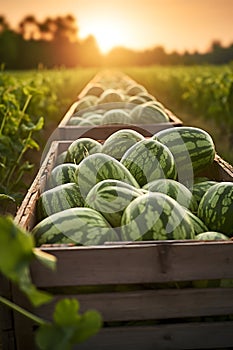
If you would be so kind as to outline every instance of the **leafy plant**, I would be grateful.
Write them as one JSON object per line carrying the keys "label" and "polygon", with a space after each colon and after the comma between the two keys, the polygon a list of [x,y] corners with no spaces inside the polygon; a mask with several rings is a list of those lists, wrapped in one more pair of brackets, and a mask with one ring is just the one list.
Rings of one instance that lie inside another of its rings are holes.
{"label": "leafy plant", "polygon": [[[0,217],[0,272],[6,277],[14,283],[26,294],[33,306],[37,307],[52,300],[53,296],[46,292],[38,290],[31,280],[29,266],[33,259],[38,259],[49,268],[55,269],[56,265],[56,261],[55,257],[49,254],[45,253],[34,247],[33,237],[16,225],[11,217]],[[0,295],[0,302],[29,318],[39,326],[36,335],[36,343],[40,350],[70,350],[74,344],[82,342],[98,332],[101,326],[101,318],[98,312],[94,311],[87,311],[83,314],[79,314],[79,304],[77,300],[65,298],[56,303],[52,321],[49,322],[31,313]]]}
{"label": "leafy plant", "polygon": [[44,121],[42,117],[32,117],[27,114],[27,109],[30,103],[33,99],[35,95],[39,94],[39,91],[29,84],[23,83],[11,76],[1,72],[0,75],[0,180],[0,191],[5,197],[1,196],[1,199],[5,201],[2,204],[7,203],[7,199],[14,199],[17,205],[22,196],[19,191],[22,187],[22,180],[24,173],[32,169],[33,165],[23,158],[28,149],[34,149],[39,150],[39,146],[34,137],[34,133],[42,129]]}

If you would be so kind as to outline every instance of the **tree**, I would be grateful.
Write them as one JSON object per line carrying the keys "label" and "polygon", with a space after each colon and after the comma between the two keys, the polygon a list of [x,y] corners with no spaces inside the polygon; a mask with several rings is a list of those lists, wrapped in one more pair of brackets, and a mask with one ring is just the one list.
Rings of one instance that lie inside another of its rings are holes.
{"label": "tree", "polygon": [[39,32],[39,25],[34,15],[27,15],[19,24],[19,32],[25,40],[34,39],[39,39],[40,35]]}

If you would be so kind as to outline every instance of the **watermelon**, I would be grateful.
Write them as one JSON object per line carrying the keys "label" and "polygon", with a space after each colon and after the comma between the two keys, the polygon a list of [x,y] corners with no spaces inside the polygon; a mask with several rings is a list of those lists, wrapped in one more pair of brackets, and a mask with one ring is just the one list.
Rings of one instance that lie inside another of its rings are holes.
{"label": "watermelon", "polygon": [[91,127],[95,125],[93,122],[87,119],[82,119],[84,120],[80,121],[79,126],[90,126]]}
{"label": "watermelon", "polygon": [[195,239],[200,240],[228,240],[229,238],[225,235],[223,233],[211,231],[207,231],[196,235]]}
{"label": "watermelon", "polygon": [[215,146],[211,136],[205,131],[199,128],[186,126],[176,127],[162,130],[156,133],[154,137],[169,148],[173,155],[174,156],[177,168],[179,180],[182,183],[187,180],[193,180],[193,177],[199,173],[204,168],[212,164],[214,160],[215,154]]}
{"label": "watermelon", "polygon": [[101,104],[113,102],[123,102],[124,100],[124,95],[120,93],[116,90],[111,88],[108,88],[103,91],[99,98],[98,104]]}
{"label": "watermelon", "polygon": [[107,154],[119,160],[121,159],[123,155],[132,145],[136,144],[139,140],[144,140],[144,136],[143,136],[138,132],[134,130],[130,129],[122,129],[115,132],[108,137],[103,144],[102,151],[102,153]]}
{"label": "watermelon", "polygon": [[81,160],[88,156],[90,154],[101,152],[102,146],[102,144],[95,140],[90,138],[80,138],[72,142],[68,148],[66,158],[66,162],[75,163],[75,164],[79,164]]}
{"label": "watermelon", "polygon": [[201,219],[196,215],[189,210],[186,210],[186,212],[191,222],[191,224],[194,229],[195,235],[201,234],[202,233],[206,231],[208,231],[208,229]]}
{"label": "watermelon", "polygon": [[102,122],[101,123],[102,125],[109,124],[131,124],[131,120],[129,115],[125,110],[118,108],[116,109],[112,109],[105,112],[102,118]]}
{"label": "watermelon", "polygon": [[206,225],[210,231],[216,231],[225,234],[230,238],[233,234],[233,182],[220,182],[210,187],[204,195],[199,205],[198,210],[198,216]]}
{"label": "watermelon", "polygon": [[114,227],[119,227],[121,223],[121,218],[124,210],[131,201],[144,193],[141,190],[121,181],[115,180],[103,180],[95,185],[88,193],[85,202],[85,206],[89,207],[96,210],[102,214],[110,224]]}
{"label": "watermelon", "polygon": [[150,192],[144,194],[133,200],[126,208],[122,216],[121,225],[121,233],[122,239],[127,241],[148,240],[176,240],[193,239],[195,235],[194,229],[188,216],[186,210],[173,199],[165,194],[156,192]]}
{"label": "watermelon", "polygon": [[137,97],[140,97],[147,101],[156,101],[156,98],[152,95],[147,92],[141,92],[137,94]]}
{"label": "watermelon", "polygon": [[86,99],[82,99],[78,101],[75,108],[74,113],[78,112],[78,111],[86,109],[92,106],[94,104],[90,101],[92,100]]}
{"label": "watermelon", "polygon": [[132,96],[128,99],[129,103],[136,104],[138,105],[139,104],[145,103],[146,101],[144,98],[140,97],[137,95],[136,96]]}
{"label": "watermelon", "polygon": [[147,92],[146,88],[142,85],[138,84],[132,84],[134,85],[130,85],[126,90],[125,93],[130,96],[132,96],[136,95],[140,93],[147,93]]}
{"label": "watermelon", "polygon": [[55,166],[52,170],[48,180],[47,189],[52,188],[59,185],[72,182],[76,182],[75,173],[77,169],[78,165],[77,165],[73,163],[65,163],[63,164],[62,164]]}
{"label": "watermelon", "polygon": [[132,121],[137,124],[147,124],[160,123],[164,123],[169,122],[169,118],[167,114],[160,108],[155,105],[151,104],[151,102],[145,102],[145,103],[138,105],[132,109],[130,113],[130,117]]}
{"label": "watermelon", "polygon": [[190,190],[182,184],[172,179],[159,179],[148,183],[142,187],[145,189],[154,192],[159,192],[164,193],[168,195],[174,199],[181,205],[185,207],[190,209],[192,212],[196,212],[198,207],[197,203]]}
{"label": "watermelon", "polygon": [[208,189],[219,182],[216,181],[208,180],[207,181],[197,182],[199,183],[194,183],[192,190],[193,197],[199,205],[200,202],[202,198]]}
{"label": "watermelon", "polygon": [[41,194],[37,201],[37,205],[36,209],[37,213],[37,217],[39,221],[50,215],[60,211],[74,207],[84,206],[84,201],[82,197],[77,184],[73,183],[67,183],[65,184],[59,185],[51,189],[46,191]]}
{"label": "watermelon", "polygon": [[93,125],[100,125],[102,122],[102,115],[97,113],[94,113],[86,117],[86,120],[90,121]]}
{"label": "watermelon", "polygon": [[133,186],[139,188],[137,181],[125,166],[118,161],[114,158],[108,155],[100,153],[95,153],[97,154],[90,155],[81,161],[77,168],[76,173],[76,182],[79,186],[82,194],[85,199],[86,195],[95,184],[103,180],[109,179],[113,179],[122,181],[128,183]]}
{"label": "watermelon", "polygon": [[82,123],[83,119],[84,118],[76,116],[72,116],[67,123],[67,125],[79,125],[81,121]]}
{"label": "watermelon", "polygon": [[146,139],[136,143],[136,144],[130,147],[124,154],[121,160],[121,162],[131,173],[135,178],[141,187],[147,183],[157,179],[164,178],[170,178],[175,179],[177,174],[174,159],[169,149],[161,143],[155,140],[150,139]]}
{"label": "watermelon", "polygon": [[40,246],[43,244],[67,244],[72,243],[76,245],[99,245],[103,244],[107,241],[118,241],[119,239],[115,230],[114,230],[100,213],[92,209],[80,207],[78,208],[71,208],[51,215],[38,223],[32,230],[32,234],[36,242],[36,246]]}
{"label": "watermelon", "polygon": [[104,91],[104,87],[100,84],[98,83],[95,83],[91,84],[87,87],[85,92],[85,96],[87,95],[91,95],[99,97]]}

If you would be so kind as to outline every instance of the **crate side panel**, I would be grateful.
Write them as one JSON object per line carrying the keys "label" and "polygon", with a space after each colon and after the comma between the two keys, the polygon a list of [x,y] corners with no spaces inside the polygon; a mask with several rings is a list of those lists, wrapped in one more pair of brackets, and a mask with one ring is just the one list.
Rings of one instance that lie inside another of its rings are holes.
{"label": "crate side panel", "polygon": [[37,285],[42,287],[68,285],[97,285],[143,283],[152,283],[201,279],[233,278],[233,272],[232,268],[233,258],[233,241],[224,241],[224,243],[220,242],[201,242],[177,244],[164,243],[160,244],[121,246],[92,247],[87,247],[64,249],[51,249],[45,250],[57,257],[57,268],[56,272],[48,271],[40,264],[36,262],[32,265],[32,273],[34,281]]}
{"label": "crate side panel", "polygon": [[162,325],[146,327],[136,327],[109,329],[103,329],[98,334],[86,341],[86,342],[75,347],[74,350],[110,350],[108,349],[115,350],[135,350],[174,349],[178,350],[185,349],[214,349],[233,348],[233,322],[223,322],[221,323],[193,323],[170,325]]}
{"label": "crate side panel", "polygon": [[233,314],[233,288],[206,288],[200,289],[196,288],[190,289],[179,289],[147,290],[131,291],[127,292],[99,293],[71,295],[60,295],[56,296],[54,302],[41,307],[36,313],[49,320],[53,312],[54,303],[65,297],[74,298],[78,300],[80,304],[80,312],[84,312],[90,309],[94,309],[101,313],[104,322],[121,321],[154,320],[186,318],[194,317],[224,315]]}

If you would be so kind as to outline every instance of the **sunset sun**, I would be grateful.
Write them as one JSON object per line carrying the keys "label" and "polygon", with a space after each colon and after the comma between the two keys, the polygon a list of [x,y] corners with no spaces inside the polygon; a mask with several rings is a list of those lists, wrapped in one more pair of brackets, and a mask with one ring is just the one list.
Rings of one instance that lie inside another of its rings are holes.
{"label": "sunset sun", "polygon": [[99,17],[87,22],[89,23],[86,26],[85,33],[83,33],[83,36],[90,35],[94,36],[99,47],[101,52],[104,54],[110,51],[113,47],[118,46],[123,46],[127,35],[127,26],[121,21],[119,21],[113,17],[111,18],[101,18]]}

